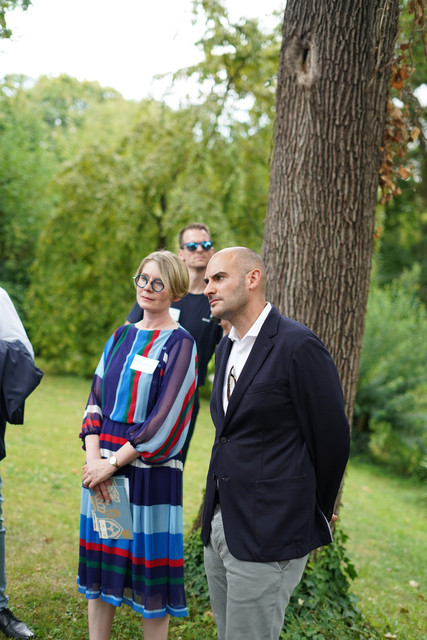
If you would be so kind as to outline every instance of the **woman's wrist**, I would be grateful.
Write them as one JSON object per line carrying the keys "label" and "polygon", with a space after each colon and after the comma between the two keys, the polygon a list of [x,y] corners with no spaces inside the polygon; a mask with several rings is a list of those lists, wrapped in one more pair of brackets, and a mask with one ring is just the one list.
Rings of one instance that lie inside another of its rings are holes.
{"label": "woman's wrist", "polygon": [[109,463],[109,459],[107,458],[106,460],[105,458],[106,468],[108,471],[108,478],[110,478],[117,470],[118,469]]}
{"label": "woman's wrist", "polygon": [[98,454],[90,453],[92,454],[86,455],[86,464],[90,464],[91,463],[99,460],[103,458],[102,457],[100,453]]}

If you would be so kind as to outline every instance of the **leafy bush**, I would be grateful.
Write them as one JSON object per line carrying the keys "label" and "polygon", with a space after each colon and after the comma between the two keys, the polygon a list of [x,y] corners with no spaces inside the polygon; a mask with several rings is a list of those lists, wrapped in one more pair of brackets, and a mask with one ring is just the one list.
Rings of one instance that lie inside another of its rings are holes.
{"label": "leafy bush", "polygon": [[206,576],[204,568],[204,556],[203,545],[200,534],[200,529],[190,532],[186,537],[184,543],[184,558],[185,576],[186,594],[190,597],[194,598],[198,612],[203,614],[210,606],[209,594]]}
{"label": "leafy bush", "polygon": [[358,638],[373,639],[379,637],[364,619],[357,607],[357,598],[351,593],[350,585],[357,575],[355,567],[349,559],[345,547],[348,537],[340,530],[336,528],[334,535],[336,541],[317,552],[309,561],[302,579],[292,596],[287,609],[281,638],[288,640],[304,640],[308,638],[315,640],[341,640]]}
{"label": "leafy bush", "polygon": [[373,285],[369,299],[353,422],[353,435],[356,452],[368,453],[374,460],[391,466],[394,470],[423,477],[427,474],[427,384],[426,373],[427,351],[427,313],[417,295],[418,268],[404,274],[391,285],[381,289]]}

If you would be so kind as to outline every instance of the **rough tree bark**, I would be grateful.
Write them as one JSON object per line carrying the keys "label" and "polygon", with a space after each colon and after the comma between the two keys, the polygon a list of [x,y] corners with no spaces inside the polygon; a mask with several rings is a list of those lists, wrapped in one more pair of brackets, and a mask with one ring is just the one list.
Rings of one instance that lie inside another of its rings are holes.
{"label": "rough tree bark", "polygon": [[342,380],[348,416],[352,418],[369,285],[379,170],[382,158],[382,149],[391,60],[399,16],[399,0],[288,0],[284,20],[276,102],[276,133],[263,250],[268,276],[268,298],[285,314],[309,326],[321,337],[334,357]]}

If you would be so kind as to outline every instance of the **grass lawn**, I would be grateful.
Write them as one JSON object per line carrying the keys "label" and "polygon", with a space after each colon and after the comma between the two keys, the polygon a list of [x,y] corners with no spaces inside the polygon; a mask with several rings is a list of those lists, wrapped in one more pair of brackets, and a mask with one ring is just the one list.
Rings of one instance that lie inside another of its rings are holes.
{"label": "grass lawn", "polygon": [[[78,549],[78,532],[81,474],[84,457],[78,438],[83,412],[91,382],[77,378],[45,375],[40,386],[27,401],[24,426],[7,426],[7,457],[1,462],[0,471],[4,485],[4,515],[7,532],[7,575],[11,609],[36,631],[39,640],[87,640],[85,599],[77,593],[75,585]],[[422,628],[427,628],[425,604],[427,532],[425,510],[427,497],[419,485],[388,476],[372,467],[352,463],[346,480],[341,518],[344,530],[351,535],[347,548],[360,574],[353,587],[360,599],[360,606],[367,618],[381,630],[383,637],[411,640],[422,639]],[[213,435],[207,403],[203,401],[184,474],[184,525],[187,532],[199,510]],[[142,636],[138,616],[127,607],[121,607],[116,616],[112,640],[130,640]],[[203,628],[196,629],[184,620],[172,622],[169,638],[178,640],[207,639],[212,637],[212,620],[208,617]]]}
{"label": "grass lawn", "polygon": [[409,480],[391,476],[371,465],[351,463],[347,473],[340,519],[344,530],[350,537],[346,547],[359,574],[353,585],[353,591],[360,599],[359,605],[365,616],[377,627],[385,633],[384,637],[402,640],[421,640],[427,637],[427,495],[426,488]]}

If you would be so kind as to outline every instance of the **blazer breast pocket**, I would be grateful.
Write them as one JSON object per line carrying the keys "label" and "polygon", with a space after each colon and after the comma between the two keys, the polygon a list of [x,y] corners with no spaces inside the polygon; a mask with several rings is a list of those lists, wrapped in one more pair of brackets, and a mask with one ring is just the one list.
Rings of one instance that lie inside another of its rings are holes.
{"label": "blazer breast pocket", "polygon": [[262,393],[275,393],[280,392],[280,390],[284,388],[284,382],[276,378],[264,382],[254,383],[249,386],[246,392],[246,395],[250,395]]}

